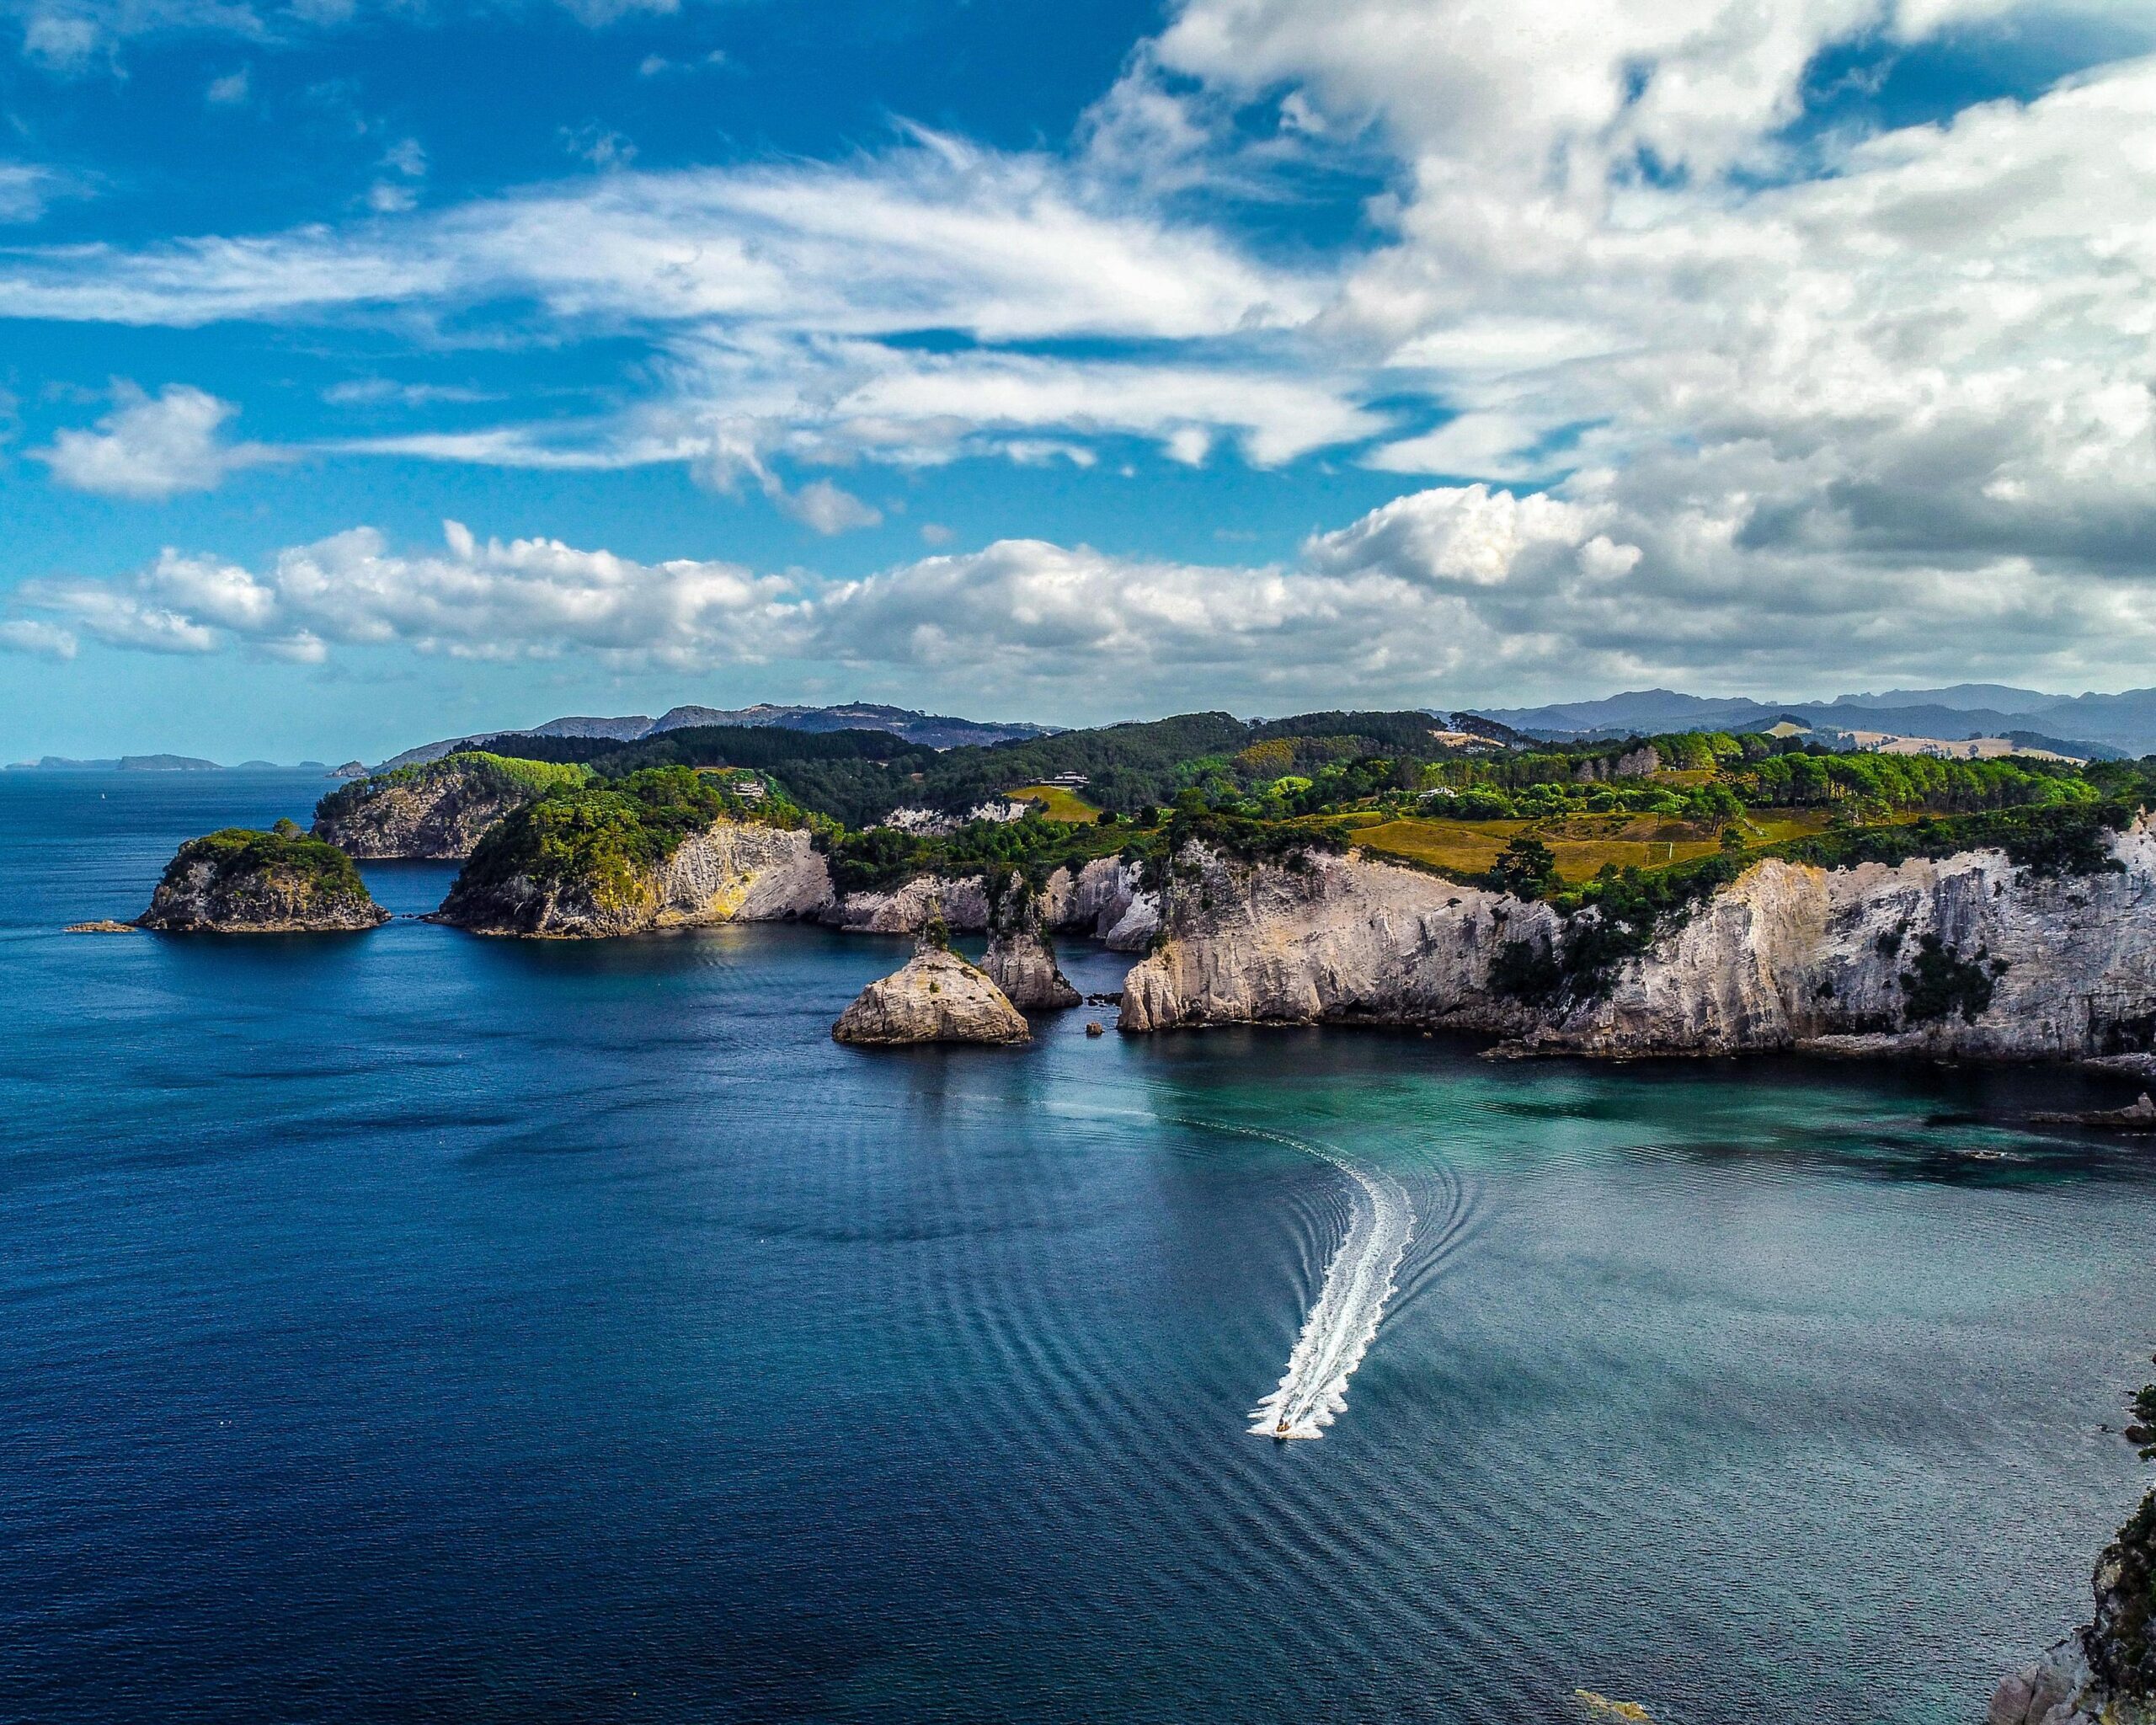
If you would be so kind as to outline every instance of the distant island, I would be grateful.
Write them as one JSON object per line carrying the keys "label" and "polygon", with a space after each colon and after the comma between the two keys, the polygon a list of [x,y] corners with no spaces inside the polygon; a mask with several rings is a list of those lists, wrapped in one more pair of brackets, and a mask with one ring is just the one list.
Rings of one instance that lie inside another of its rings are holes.
{"label": "distant island", "polygon": [[334,770],[319,761],[303,761],[289,766],[264,760],[249,760],[230,768],[213,761],[172,754],[147,754],[90,759],[45,756],[36,761],[12,763],[4,770],[13,772],[60,771],[107,771],[131,772],[313,772],[329,776],[357,775],[366,770],[356,760]]}

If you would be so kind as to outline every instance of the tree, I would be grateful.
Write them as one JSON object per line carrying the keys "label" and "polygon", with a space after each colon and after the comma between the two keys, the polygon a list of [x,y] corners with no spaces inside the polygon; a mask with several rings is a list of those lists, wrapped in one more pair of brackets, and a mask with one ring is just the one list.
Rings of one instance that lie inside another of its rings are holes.
{"label": "tree", "polygon": [[1532,835],[1523,833],[1512,839],[1491,872],[1494,888],[1527,900],[1539,898],[1557,882],[1556,860],[1549,847]]}

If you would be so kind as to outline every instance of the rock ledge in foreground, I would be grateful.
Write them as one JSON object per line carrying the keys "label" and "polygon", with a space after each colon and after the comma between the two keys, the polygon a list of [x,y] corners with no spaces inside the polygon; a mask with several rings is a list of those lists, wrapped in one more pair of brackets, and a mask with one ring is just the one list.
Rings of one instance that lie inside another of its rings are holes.
{"label": "rock ledge in foreground", "polygon": [[1006,1044],[1028,1041],[1031,1034],[1024,1017],[990,978],[955,953],[932,945],[924,945],[900,970],[870,984],[841,1015],[831,1032],[835,1041],[857,1045],[890,1046],[937,1042]]}

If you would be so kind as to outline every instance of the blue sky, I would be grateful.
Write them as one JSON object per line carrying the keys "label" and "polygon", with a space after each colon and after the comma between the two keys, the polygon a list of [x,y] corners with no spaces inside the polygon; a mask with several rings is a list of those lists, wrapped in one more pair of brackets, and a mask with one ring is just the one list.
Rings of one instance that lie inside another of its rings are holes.
{"label": "blue sky", "polygon": [[2156,633],[2156,35],[2147,5],[1967,0],[1326,0],[1022,5],[398,0],[0,0],[0,756],[163,747],[223,756],[368,756],[456,729],[698,702],[860,698],[1069,724],[1204,707],[1515,703],[1655,684],[1766,694],[1989,678],[2071,691],[2144,684]]}

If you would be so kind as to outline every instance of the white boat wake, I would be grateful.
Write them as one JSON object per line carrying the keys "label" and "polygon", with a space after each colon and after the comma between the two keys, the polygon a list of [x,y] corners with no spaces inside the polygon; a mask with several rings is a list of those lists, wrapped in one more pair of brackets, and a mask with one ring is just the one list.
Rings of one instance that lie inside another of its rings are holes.
{"label": "white boat wake", "polygon": [[1374,1338],[1415,1228],[1416,1215],[1406,1190],[1388,1174],[1364,1171],[1318,1147],[1298,1140],[1285,1140],[1339,1168],[1353,1182],[1354,1213],[1348,1231],[1326,1268],[1319,1297],[1311,1308],[1278,1387],[1252,1410],[1251,1432],[1272,1438],[1315,1439],[1345,1407],[1347,1384]]}

